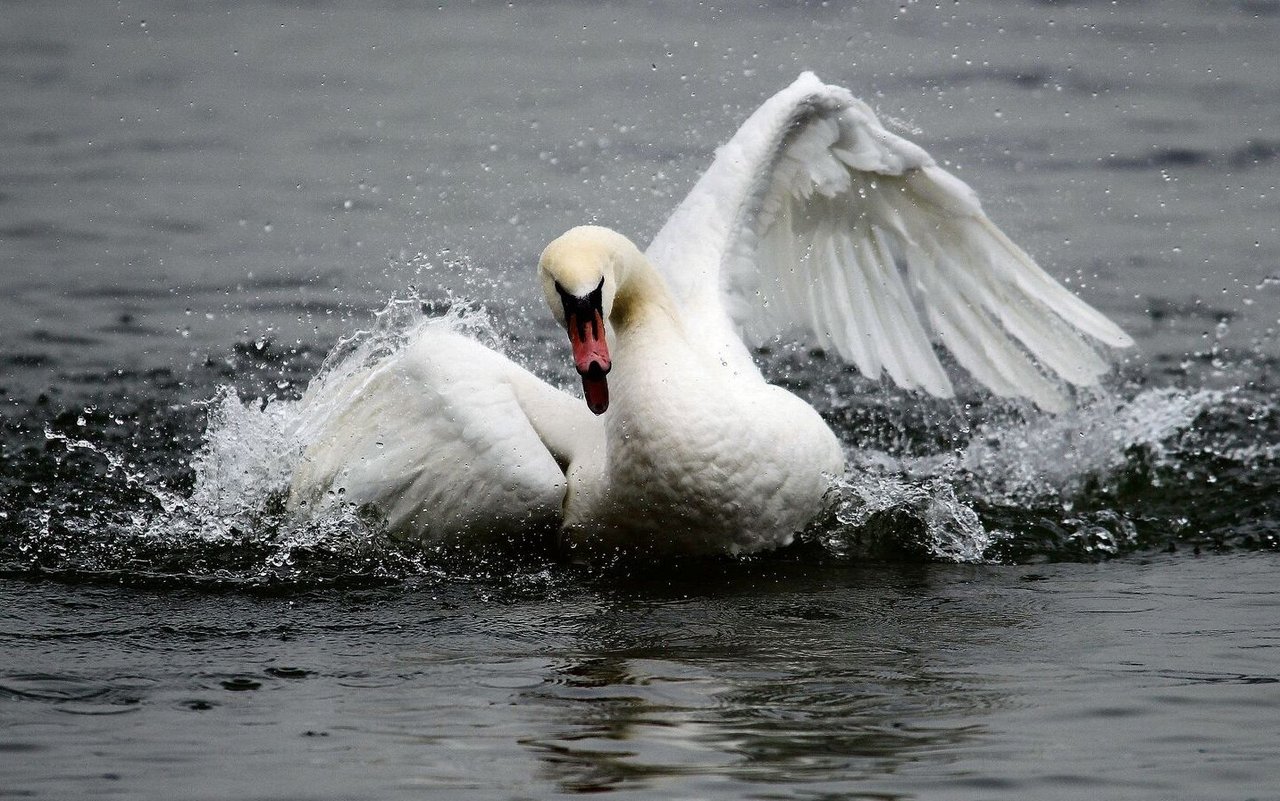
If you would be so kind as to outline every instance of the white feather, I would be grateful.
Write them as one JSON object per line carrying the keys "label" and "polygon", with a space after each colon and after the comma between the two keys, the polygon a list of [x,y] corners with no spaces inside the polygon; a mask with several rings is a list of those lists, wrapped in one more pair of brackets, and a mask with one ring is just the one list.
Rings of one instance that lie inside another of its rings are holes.
{"label": "white feather", "polygon": [[1027,397],[1045,409],[1063,408],[1063,391],[1045,373],[1076,385],[1093,385],[1108,365],[1086,338],[1117,348],[1133,341],[1108,319],[1062,287],[987,219],[974,192],[916,145],[885,129],[870,108],[841,88],[823,84],[807,72],[748,118],[652,242],[646,255],[664,273],[681,303],[685,322],[714,344],[719,356],[744,374],[756,370],[741,338],[756,345],[796,329],[838,353],[871,379],[885,374],[901,386],[948,398],[954,392],[930,341],[950,350],[965,369],[998,395]]}
{"label": "white feather", "polygon": [[815,410],[792,394],[764,382],[744,343],[803,333],[876,379],[885,374],[901,386],[949,398],[954,389],[935,351],[935,342],[996,395],[1026,397],[1047,410],[1064,408],[1061,382],[1092,385],[1108,368],[1088,339],[1119,347],[1131,342],[1115,325],[1055,282],[986,218],[971,188],[936,165],[921,148],[884,129],[868,106],[807,73],[762,106],[727,144],[643,256],[622,234],[594,226],[575,227],[546,248],[538,268],[548,304],[563,311],[564,289],[598,287],[611,350],[608,411],[596,418],[583,404],[441,322],[425,324],[402,349],[372,364],[359,361],[317,383],[304,400],[311,423],[301,436],[309,443],[291,486],[291,500],[314,510],[330,502],[371,504],[398,534],[428,540],[509,532],[538,522],[559,526],[570,548],[640,548],[643,552],[740,553],[786,544],[821,511],[832,478],[845,470],[841,443]]}

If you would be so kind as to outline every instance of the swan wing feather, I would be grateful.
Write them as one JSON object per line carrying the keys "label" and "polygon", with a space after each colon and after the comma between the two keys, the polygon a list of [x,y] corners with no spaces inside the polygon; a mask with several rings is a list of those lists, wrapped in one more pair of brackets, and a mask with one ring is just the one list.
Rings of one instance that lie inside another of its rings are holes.
{"label": "swan wing feather", "polygon": [[756,371],[745,344],[759,345],[788,332],[806,334],[875,380],[886,374],[901,387],[950,398],[955,391],[933,345],[942,345],[973,376],[997,395],[1027,397],[1046,410],[1063,409],[1066,400],[1055,377],[1078,386],[1094,385],[1109,367],[1094,345],[1125,347],[1133,342],[1117,325],[1059,284],[989,220],[972,189],[936,163],[922,148],[885,128],[868,105],[807,72],[754,113],[727,144],[650,245],[646,255],[664,275],[682,307],[686,325],[711,346],[721,360],[742,372]]}
{"label": "swan wing feather", "polygon": [[312,385],[303,401],[307,414],[298,439],[309,443],[292,478],[291,497],[295,507],[305,500],[313,510],[334,502],[375,505],[395,534],[428,542],[460,533],[496,534],[558,523],[566,485],[566,466],[597,445],[599,427],[581,401],[545,383],[504,356],[450,327],[447,320],[428,320],[400,349],[365,368],[357,359],[354,368]]}

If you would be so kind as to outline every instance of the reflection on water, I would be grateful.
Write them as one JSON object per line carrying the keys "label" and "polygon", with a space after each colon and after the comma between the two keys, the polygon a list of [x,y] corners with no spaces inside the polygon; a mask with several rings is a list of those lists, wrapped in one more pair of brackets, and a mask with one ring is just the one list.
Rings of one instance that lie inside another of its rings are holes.
{"label": "reflection on water", "polygon": [[939,665],[938,651],[955,645],[956,626],[964,624],[965,639],[989,642],[995,630],[1020,624],[1016,614],[969,619],[959,602],[943,617],[936,612],[947,603],[927,571],[903,571],[887,578],[854,573],[854,587],[806,579],[800,571],[785,570],[783,576],[758,574],[729,579],[709,596],[681,582],[666,599],[624,593],[597,609],[574,644],[584,653],[555,667],[540,686],[520,693],[524,701],[549,706],[555,714],[548,732],[523,742],[546,763],[544,774],[565,791],[648,788],[670,777],[701,777],[722,782],[830,785],[831,792],[891,774],[932,754],[955,750],[984,732],[977,719],[1008,700],[976,677]]}

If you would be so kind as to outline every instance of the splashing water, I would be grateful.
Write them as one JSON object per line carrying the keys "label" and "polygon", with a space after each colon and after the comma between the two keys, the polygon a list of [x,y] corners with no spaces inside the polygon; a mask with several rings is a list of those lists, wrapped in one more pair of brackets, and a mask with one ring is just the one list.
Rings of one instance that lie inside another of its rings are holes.
{"label": "splashing water", "polygon": [[[148,582],[188,581],[241,586],[298,586],[441,577],[446,564],[463,564],[474,578],[489,568],[482,561],[453,559],[455,553],[390,540],[375,513],[335,499],[321,514],[302,515],[288,505],[288,485],[308,438],[331,410],[313,401],[330,382],[338,382],[396,351],[426,326],[443,326],[496,344],[488,317],[463,301],[449,300],[442,315],[427,317],[422,300],[414,294],[391,300],[368,328],[342,340],[323,362],[303,399],[246,402],[229,386],[201,404],[207,419],[201,444],[189,463],[190,489],[182,492],[162,475],[133,467],[118,445],[44,426],[44,438],[53,459],[35,457],[28,466],[28,498],[0,508],[0,569],[74,576],[92,575]],[[82,427],[88,423],[81,416],[67,425]],[[450,580],[468,578],[453,572]]]}
{"label": "splashing water", "polygon": [[[828,381],[812,369],[795,380],[853,416],[832,414],[837,431],[848,444],[849,472],[835,483],[830,511],[809,534],[831,558],[949,561],[1089,559],[1178,544],[1213,547],[1276,548],[1280,503],[1280,412],[1266,390],[1147,389],[1130,393],[1098,391],[1070,412],[1054,417],[991,403],[972,415],[948,404],[920,417],[921,405]],[[288,503],[289,481],[310,438],[332,412],[324,390],[365,372],[431,326],[445,326],[502,349],[488,315],[456,297],[431,305],[412,293],[391,299],[368,327],[344,339],[323,359],[302,398],[246,401],[230,386],[198,405],[206,422],[193,456],[175,471],[181,437],[164,437],[146,447],[118,436],[120,419],[106,411],[68,413],[42,425],[43,448],[8,449],[19,455],[0,509],[0,566],[9,571],[104,576],[122,580],[200,582],[269,587],[412,580],[461,580],[488,575],[545,583],[551,555],[521,555],[519,568],[470,553],[463,569],[455,551],[394,541],[384,532],[375,510],[357,508],[338,496],[301,514]],[[156,412],[170,426],[193,408]],[[890,433],[880,443],[862,441],[867,427]]]}
{"label": "splashing water", "polygon": [[873,558],[918,558],[961,563],[982,561],[993,540],[972,508],[957,497],[954,487],[943,478],[913,481],[905,477],[873,470],[858,473],[856,468],[839,481],[834,526],[829,525],[819,538],[831,551],[848,556],[858,555]]}
{"label": "splashing water", "polygon": [[[1247,475],[1250,485],[1276,486],[1276,408],[1269,398],[1238,391],[1147,389],[1128,399],[1103,391],[1062,415],[990,419],[960,430],[969,439],[949,452],[907,456],[872,448],[850,452],[851,469],[842,482],[833,526],[821,537],[830,547],[849,553],[875,557],[911,555],[956,562],[1037,558],[1097,558],[1153,546],[1163,539],[1171,545],[1181,535],[1204,536],[1210,527],[1193,525],[1186,513],[1205,491]],[[1239,540],[1246,547],[1277,547],[1274,524],[1269,531]],[[1260,520],[1275,520],[1275,511],[1264,496]],[[1271,419],[1270,430],[1246,425]],[[1219,430],[1206,430],[1206,421],[1218,419]],[[1194,469],[1204,459],[1214,462],[1210,469]]]}
{"label": "splashing water", "polygon": [[[1104,393],[1056,417],[1039,417],[1008,425],[979,425],[972,440],[960,455],[957,466],[979,483],[985,496],[1014,502],[1066,496],[1077,493],[1088,479],[1111,475],[1124,466],[1127,453],[1139,445],[1169,458],[1172,439],[1190,426],[1198,416],[1222,402],[1223,392],[1206,390],[1190,392],[1164,388],[1144,391],[1129,401]],[[908,469],[928,469],[926,459]]]}

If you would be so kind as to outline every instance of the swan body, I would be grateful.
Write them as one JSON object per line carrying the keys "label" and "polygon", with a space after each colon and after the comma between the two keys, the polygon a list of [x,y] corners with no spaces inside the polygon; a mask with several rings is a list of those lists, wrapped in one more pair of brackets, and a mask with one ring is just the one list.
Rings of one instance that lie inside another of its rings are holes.
{"label": "swan body", "polygon": [[[615,346],[609,378],[611,402],[603,418],[604,446],[587,449],[570,463],[563,523],[568,543],[586,548],[624,549],[637,547],[691,552],[746,551],[784,544],[815,515],[832,478],[843,472],[843,455],[836,436],[810,406],[783,389],[767,384],[757,371],[734,372],[701,342],[699,330],[687,326],[663,279],[628,239],[607,229],[587,225],[570,231],[549,246],[540,263],[544,282],[571,284],[575,275],[586,274],[578,286],[589,286],[603,276],[604,300]],[[595,272],[604,252],[613,255],[602,272]]]}
{"label": "swan body", "polygon": [[597,225],[574,228],[548,245],[538,264],[539,281],[550,310],[568,333],[586,402],[549,385],[496,352],[441,322],[425,324],[408,344],[377,362],[316,383],[307,393],[306,449],[292,479],[291,503],[316,509],[333,497],[376,508],[397,535],[427,540],[509,533],[530,527],[559,526],[564,544],[584,550],[738,554],[786,544],[823,509],[823,497],[845,467],[841,443],[806,402],[764,380],[747,347],[783,334],[811,337],[876,379],[885,373],[901,386],[948,398],[955,393],[933,347],[940,345],[995,394],[1027,398],[1048,411],[1067,404],[1059,382],[1093,385],[1109,367],[1089,340],[1119,348],[1132,343],[1123,331],[1049,277],[985,217],[973,192],[915,145],[884,129],[868,106],[807,72],[751,115],[643,253],[623,235]]}

